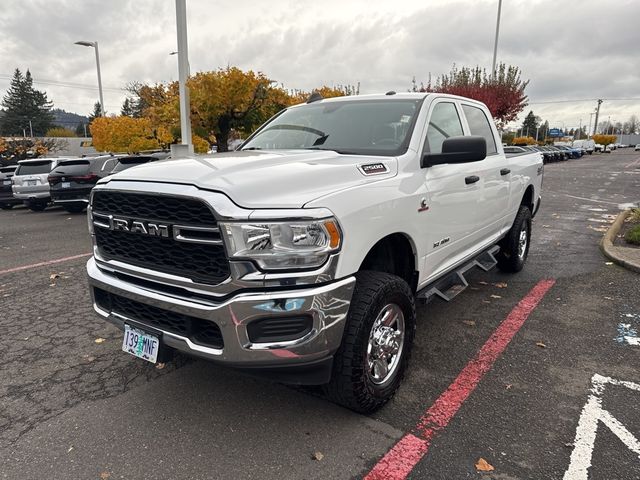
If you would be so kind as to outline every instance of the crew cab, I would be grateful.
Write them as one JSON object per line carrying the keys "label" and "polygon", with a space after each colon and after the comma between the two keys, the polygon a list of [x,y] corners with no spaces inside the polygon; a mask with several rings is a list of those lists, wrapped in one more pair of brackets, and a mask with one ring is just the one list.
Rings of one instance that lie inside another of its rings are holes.
{"label": "crew cab", "polygon": [[407,369],[416,327],[416,303],[438,297],[449,301],[463,289],[463,273],[473,266],[517,272],[523,268],[529,252],[532,219],[540,204],[543,169],[542,154],[524,151],[506,157],[488,108],[482,103],[466,98],[442,94],[389,92],[385,94],[325,99],[314,93],[307,103],[285,109],[268,121],[233,152],[179,158],[137,166],[99,181],[93,190],[88,218],[94,249],[87,266],[94,311],[123,330],[123,350],[153,363],[173,349],[290,383],[323,385],[328,398],[358,412],[373,412],[392,397]]}

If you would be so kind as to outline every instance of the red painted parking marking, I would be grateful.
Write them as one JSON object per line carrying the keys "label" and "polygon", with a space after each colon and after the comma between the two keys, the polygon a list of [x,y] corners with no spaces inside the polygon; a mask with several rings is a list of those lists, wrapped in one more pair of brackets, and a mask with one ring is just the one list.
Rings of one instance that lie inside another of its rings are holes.
{"label": "red painted parking marking", "polygon": [[0,275],[34,268],[56,264],[85,257],[92,255],[92,253],[84,253],[82,254],[76,255],[53,260],[27,265],[12,268],[4,270],[0,270]]}
{"label": "red painted parking marking", "polygon": [[502,322],[474,357],[464,368],[458,376],[419,420],[413,432],[405,434],[400,440],[373,468],[366,476],[364,480],[398,480],[405,479],[416,465],[427,453],[434,437],[445,428],[484,376],[492,367],[495,362],[548,291],[556,283],[553,278],[539,281],[528,294],[519,302]]}

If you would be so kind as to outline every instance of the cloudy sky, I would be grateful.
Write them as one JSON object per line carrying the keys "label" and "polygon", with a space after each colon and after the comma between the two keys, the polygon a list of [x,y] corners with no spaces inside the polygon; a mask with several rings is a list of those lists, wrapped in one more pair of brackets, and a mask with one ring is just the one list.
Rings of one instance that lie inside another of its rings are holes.
{"label": "cloudy sky", "polygon": [[[229,65],[260,71],[289,88],[308,89],[323,85],[360,85],[361,94],[391,90],[407,91],[414,76],[419,83],[449,71],[452,65],[491,67],[498,0],[394,0],[333,0],[315,1],[273,0],[266,2],[239,0],[187,0],[190,71],[212,70]],[[87,115],[98,97],[94,53],[90,48],[73,45],[77,40],[99,41],[106,111],[117,114],[124,98],[122,87],[130,81],[163,82],[177,79],[177,58],[168,54],[176,49],[175,8],[174,0],[3,0],[0,22],[0,96],[5,94],[14,68],[30,69],[39,88],[46,91],[57,107]],[[579,123],[588,124],[598,98],[604,99],[600,120],[625,121],[632,114],[640,114],[640,0],[624,0],[610,3],[599,0],[503,0],[498,60],[519,66],[530,83],[527,89],[530,103],[523,115],[531,109],[554,126],[577,127]]]}

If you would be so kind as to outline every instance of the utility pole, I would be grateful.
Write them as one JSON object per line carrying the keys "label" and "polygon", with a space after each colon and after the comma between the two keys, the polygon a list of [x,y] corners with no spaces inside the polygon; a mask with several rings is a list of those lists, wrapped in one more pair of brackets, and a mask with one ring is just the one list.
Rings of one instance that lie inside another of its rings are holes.
{"label": "utility pole", "polygon": [[591,130],[592,118],[595,113],[595,111],[591,113],[590,112],[589,126],[587,132],[587,136],[588,138],[591,134]]}
{"label": "utility pole", "polygon": [[595,119],[594,126],[593,135],[595,135],[597,130],[598,120],[600,108],[600,106],[603,102],[603,100],[602,99],[598,99],[597,102],[597,107],[595,113]]}
{"label": "utility pole", "polygon": [[492,73],[491,77],[495,82],[496,76],[496,65],[497,51],[499,32],[501,9],[502,0],[499,0],[497,17],[496,28],[493,57],[492,69]]}
{"label": "utility pole", "polygon": [[193,153],[193,147],[191,137],[190,102],[188,87],[186,83],[189,75],[188,50],[186,11],[186,0],[176,0],[176,15],[178,58],[179,84],[180,113],[181,129],[181,146],[175,148],[172,145],[172,156],[180,156]]}
{"label": "utility pole", "polygon": [[33,135],[32,122],[30,119],[29,121],[30,137],[33,138]]}

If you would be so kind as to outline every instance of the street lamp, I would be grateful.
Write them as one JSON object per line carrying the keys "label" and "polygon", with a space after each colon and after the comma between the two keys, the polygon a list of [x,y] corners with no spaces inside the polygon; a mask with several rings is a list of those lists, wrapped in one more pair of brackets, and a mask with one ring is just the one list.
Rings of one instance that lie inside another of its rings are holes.
{"label": "street lamp", "polygon": [[99,56],[98,41],[91,42],[87,41],[79,41],[74,44],[89,47],[94,47],[95,51],[98,83],[100,104],[100,116],[104,116],[104,106],[102,85],[101,78],[100,65]]}
{"label": "street lamp", "polygon": [[491,78],[495,81],[496,75],[496,63],[497,51],[499,31],[500,22],[501,8],[502,0],[499,0],[497,16],[496,29],[494,45],[493,59],[492,66],[492,74]]}

